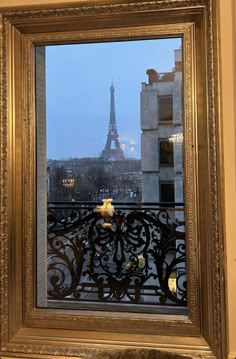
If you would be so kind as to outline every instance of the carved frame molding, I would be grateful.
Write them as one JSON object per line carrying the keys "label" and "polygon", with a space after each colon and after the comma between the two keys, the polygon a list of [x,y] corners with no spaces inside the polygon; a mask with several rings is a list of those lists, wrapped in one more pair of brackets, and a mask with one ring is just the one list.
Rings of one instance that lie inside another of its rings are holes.
{"label": "carved frame molding", "polygon": [[[213,358],[224,359],[226,351],[225,322],[225,293],[223,225],[223,201],[221,191],[222,165],[219,145],[221,137],[218,110],[218,78],[217,45],[214,0],[161,0],[129,2],[128,1],[85,2],[80,5],[68,7],[3,11],[1,16],[0,33],[0,99],[1,193],[1,245],[0,249],[1,289],[1,348],[3,356],[32,357],[38,358],[42,355],[76,356],[87,357],[99,349],[119,347],[148,347],[175,350],[193,354],[197,358]],[[34,286],[29,287],[26,283],[34,283],[35,247],[34,241],[35,235],[35,133],[33,60],[32,45],[37,44],[95,41],[113,39],[163,36],[180,35],[184,36],[186,83],[185,94],[187,100],[185,106],[186,161],[190,170],[186,173],[187,192],[187,204],[188,234],[191,239],[188,251],[189,280],[190,286],[188,317],[173,317],[160,315],[153,318],[148,317],[95,315],[91,311],[82,316],[70,311],[51,311],[35,308]],[[133,18],[127,28],[121,27],[121,15]],[[22,97],[19,99],[19,87],[22,82]],[[95,325],[99,326],[99,333],[91,330]],[[155,16],[162,14],[164,20],[156,20]],[[204,167],[198,164],[206,155]],[[191,184],[194,173],[197,180]],[[194,54],[199,45],[201,52]],[[203,54],[206,64],[200,61]],[[58,31],[63,25],[67,30]],[[200,118],[193,124],[194,117]],[[113,320],[113,330],[109,325]],[[197,240],[198,235],[201,239],[199,244]],[[143,14],[148,19],[142,20]],[[202,94],[200,83],[204,89]],[[139,326],[132,331],[134,325]]]}

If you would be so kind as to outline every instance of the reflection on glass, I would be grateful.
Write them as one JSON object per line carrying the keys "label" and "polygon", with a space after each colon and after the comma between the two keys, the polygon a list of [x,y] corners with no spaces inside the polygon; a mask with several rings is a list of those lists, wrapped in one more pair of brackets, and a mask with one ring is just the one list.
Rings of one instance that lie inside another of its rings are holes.
{"label": "reflection on glass", "polygon": [[[102,310],[157,312],[171,307],[175,310],[186,307],[185,236],[183,199],[184,183],[183,161],[182,76],[182,58],[181,39],[169,39],[42,47],[36,48],[37,157],[38,174],[37,183],[38,192],[37,197],[38,207],[43,208],[42,190],[44,186],[47,194],[47,211],[45,202],[44,210],[47,214],[47,224],[42,225],[43,217],[38,210],[37,224],[38,240],[37,249],[39,258],[44,258],[47,269],[44,274],[38,258],[37,280],[37,301],[39,306],[57,306],[76,308],[93,308],[93,302]],[[47,247],[40,245],[42,240],[40,229],[47,229]]]}

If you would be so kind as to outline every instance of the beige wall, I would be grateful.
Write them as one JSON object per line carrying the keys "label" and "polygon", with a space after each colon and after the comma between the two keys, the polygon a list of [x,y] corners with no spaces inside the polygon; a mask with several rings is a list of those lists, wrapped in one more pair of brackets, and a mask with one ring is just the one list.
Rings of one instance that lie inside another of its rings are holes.
{"label": "beige wall", "polygon": [[224,166],[225,182],[225,194],[226,210],[225,214],[226,230],[226,237],[227,271],[227,290],[228,312],[229,344],[230,354],[229,358],[234,359],[236,356],[236,311],[235,307],[236,301],[236,240],[235,236],[236,212],[236,136],[235,111],[236,107],[234,103],[235,101],[235,57],[235,30],[234,26],[235,18],[235,0],[220,0],[220,31],[221,45],[220,43],[221,69],[222,112],[223,132]]}
{"label": "beige wall", "polygon": [[[225,195],[226,206],[225,219],[226,224],[225,229],[227,264],[227,287],[228,317],[230,359],[234,359],[236,356],[236,264],[236,137],[235,114],[236,105],[234,105],[235,97],[236,93],[234,83],[236,83],[236,77],[234,72],[235,62],[233,45],[236,40],[236,34],[234,30],[233,21],[236,6],[235,4],[236,0],[214,0],[219,3],[220,27],[220,63],[221,81],[222,109],[223,139],[224,161]],[[12,6],[44,4],[66,3],[66,0],[0,0],[0,8]],[[78,0],[70,0],[70,3],[78,3]]]}

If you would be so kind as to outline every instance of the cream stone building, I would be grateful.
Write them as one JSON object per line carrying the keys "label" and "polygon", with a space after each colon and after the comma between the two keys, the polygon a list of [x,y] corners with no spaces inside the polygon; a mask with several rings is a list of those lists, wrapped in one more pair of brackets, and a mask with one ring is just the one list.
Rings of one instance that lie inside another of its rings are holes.
{"label": "cream stone building", "polygon": [[183,139],[182,126],[182,49],[175,50],[175,66],[172,72],[160,73],[153,69],[147,69],[148,83],[142,83],[141,100],[141,114],[142,146],[141,150],[143,183],[142,192],[142,198],[144,202],[183,202],[183,170],[182,145]]}

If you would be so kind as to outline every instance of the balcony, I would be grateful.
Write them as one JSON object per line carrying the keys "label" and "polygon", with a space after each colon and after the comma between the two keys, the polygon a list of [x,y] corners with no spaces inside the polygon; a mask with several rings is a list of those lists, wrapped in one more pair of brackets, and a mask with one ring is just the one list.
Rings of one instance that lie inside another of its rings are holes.
{"label": "balcony", "polygon": [[187,304],[187,292],[184,211],[183,203],[113,203],[115,210],[108,226],[104,225],[104,219],[94,209],[100,203],[94,202],[49,202],[48,207],[48,252],[47,259],[48,263],[47,274],[48,302],[50,306],[73,308],[94,308],[104,310],[110,310],[146,312],[160,312],[167,307],[168,312],[183,311]]}

